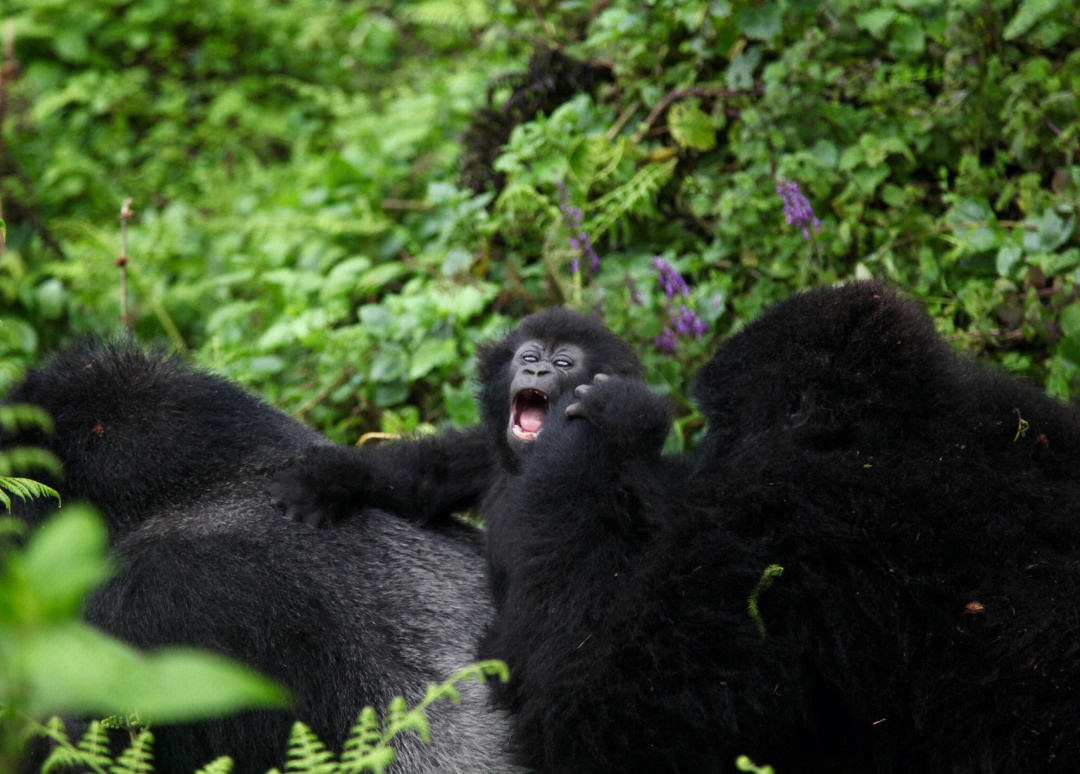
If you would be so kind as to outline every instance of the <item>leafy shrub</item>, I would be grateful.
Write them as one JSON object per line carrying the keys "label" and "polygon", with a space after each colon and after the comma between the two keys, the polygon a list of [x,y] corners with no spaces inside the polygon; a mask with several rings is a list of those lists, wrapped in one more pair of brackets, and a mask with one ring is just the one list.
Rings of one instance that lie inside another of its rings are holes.
{"label": "leafy shrub", "polygon": [[[1044,381],[1060,396],[1073,393],[1080,369],[1080,243],[1075,226],[1080,184],[1080,10],[1066,0],[921,0],[613,1],[600,6],[551,0],[525,6],[503,2],[229,2],[215,5],[5,0],[22,76],[6,85],[4,196],[11,234],[0,272],[0,294],[8,303],[0,343],[25,363],[72,334],[118,327],[117,208],[124,195],[135,199],[130,271],[137,334],[163,337],[338,438],[474,420],[466,359],[477,343],[526,311],[559,302],[602,311],[614,329],[639,344],[657,388],[685,397],[688,377],[723,336],[796,289],[864,276],[881,276],[921,299],[956,344]],[[517,124],[490,169],[503,188],[475,194],[459,179],[460,138],[489,98],[496,109],[513,98]],[[518,111],[524,95],[545,93],[543,67],[526,67],[536,41],[610,72],[552,110]],[[786,224],[777,185],[798,183],[820,221],[819,233]],[[674,304],[657,284],[657,256],[681,273],[691,290]],[[704,338],[677,334],[684,307],[712,331]],[[682,440],[692,438],[702,421],[680,396]]]}

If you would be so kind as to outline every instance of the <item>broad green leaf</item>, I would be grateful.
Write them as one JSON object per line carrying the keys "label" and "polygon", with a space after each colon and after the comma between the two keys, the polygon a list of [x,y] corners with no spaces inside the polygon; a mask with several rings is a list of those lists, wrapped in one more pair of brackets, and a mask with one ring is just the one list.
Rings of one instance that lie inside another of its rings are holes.
{"label": "broad green leaf", "polygon": [[747,8],[738,15],[738,25],[745,36],[750,39],[764,41],[768,41],[780,34],[783,27],[783,5],[779,2],[770,2],[760,6]]}
{"label": "broad green leaf", "polygon": [[999,276],[1004,277],[1010,277],[1013,268],[1019,264],[1024,252],[1019,246],[1012,244],[1007,244],[1000,247],[998,253],[996,261],[996,266]]}
{"label": "broad green leaf", "polygon": [[1039,20],[1056,9],[1060,4],[1060,0],[1023,0],[1016,14],[1006,26],[1002,34],[1004,40],[1012,40],[1022,35],[1032,28]]}
{"label": "broad green leaf", "polygon": [[1062,311],[1061,318],[1061,328],[1065,336],[1080,340],[1080,303],[1073,302]]}
{"label": "broad green leaf", "polygon": [[38,529],[24,550],[8,555],[0,579],[0,620],[6,620],[12,625],[27,625],[65,619],[77,613],[86,595],[111,574],[111,563],[105,555],[108,536],[104,522],[87,508],[74,506],[64,509]]}
{"label": "broad green leaf", "polygon": [[905,14],[898,19],[892,30],[891,37],[900,49],[911,54],[921,54],[926,48],[926,37],[924,29],[919,19]]}
{"label": "broad green leaf", "polygon": [[856,24],[876,38],[882,39],[884,33],[889,26],[897,17],[900,13],[894,8],[887,7],[883,8],[876,8],[856,15]]}
{"label": "broad green leaf", "polygon": [[1063,216],[1057,214],[1053,208],[1048,208],[1036,222],[1036,230],[1025,232],[1024,241],[1024,248],[1030,252],[1052,252],[1065,243],[1071,235],[1075,226],[1075,219],[1073,215]]}
{"label": "broad green leaf", "polygon": [[288,703],[288,694],[276,684],[219,655],[184,649],[166,649],[147,656],[83,623],[72,621],[29,631],[10,639],[11,666],[28,688],[30,714],[40,717],[52,713],[83,713],[100,716],[137,714],[147,723],[174,723],[213,717],[252,707],[282,707]]}
{"label": "broad green leaf", "polygon": [[456,343],[451,339],[425,339],[413,353],[411,358],[408,376],[410,380],[416,380],[426,375],[437,368],[457,362],[458,358]]}
{"label": "broad green leaf", "polygon": [[692,102],[687,101],[676,104],[670,110],[668,116],[668,125],[672,136],[681,147],[701,151],[708,151],[716,146],[716,130],[712,119]]}

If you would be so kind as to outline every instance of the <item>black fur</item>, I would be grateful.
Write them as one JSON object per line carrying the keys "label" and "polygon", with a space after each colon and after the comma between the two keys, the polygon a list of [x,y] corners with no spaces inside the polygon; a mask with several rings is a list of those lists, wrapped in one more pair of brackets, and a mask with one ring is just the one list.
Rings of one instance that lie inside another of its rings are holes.
{"label": "black fur", "polygon": [[[790,772],[969,772],[1076,771],[1080,766],[1080,519],[1080,418],[1027,383],[985,369],[954,354],[918,307],[871,283],[800,295],[776,307],[724,345],[698,377],[697,393],[710,425],[703,449],[693,458],[664,458],[659,452],[669,424],[665,408],[639,380],[612,378],[562,399],[576,417],[555,411],[518,474],[500,478],[484,500],[489,553],[499,588],[499,609],[483,654],[507,660],[513,678],[504,698],[514,714],[515,740],[527,762],[544,772],[729,772],[740,753]],[[484,419],[506,411],[497,380],[505,368],[505,347],[495,347],[482,356]],[[775,563],[785,568],[772,587],[755,595],[762,620],[754,621],[747,606],[765,571]]]}
{"label": "black fur", "polygon": [[479,399],[483,424],[473,429],[380,444],[358,449],[327,444],[312,448],[304,457],[274,475],[268,488],[290,517],[316,525],[353,518],[359,509],[377,507],[419,524],[445,524],[451,514],[478,504],[482,495],[520,467],[520,460],[508,444],[505,433],[513,374],[505,367],[518,347],[532,338],[579,345],[587,356],[583,371],[588,377],[601,371],[622,376],[641,377],[641,365],[631,348],[596,320],[561,307],[530,316],[503,339],[480,348]]}
{"label": "black fur", "polygon": [[[324,442],[314,433],[223,380],[193,371],[175,360],[131,347],[87,344],[35,370],[7,400],[41,405],[56,419],[56,435],[0,439],[6,444],[37,442],[53,450],[65,464],[66,478],[58,484],[66,502],[89,499],[100,507],[109,524],[122,572],[93,595],[85,615],[96,626],[142,648],[177,643],[207,648],[243,661],[290,687],[298,699],[293,712],[247,712],[219,720],[155,730],[156,767],[159,772],[189,772],[220,754],[234,757],[237,772],[260,772],[281,764],[292,719],[303,719],[331,746],[339,749],[360,708],[368,703],[382,709],[393,695],[404,694],[411,704],[422,698],[425,686],[474,661],[475,640],[492,613],[478,533],[447,519],[425,530],[375,509],[333,531],[286,522],[266,491],[269,472]],[[407,733],[399,750],[405,772],[513,772],[506,753],[506,719],[486,706],[483,688],[465,686],[462,705],[437,704],[431,713],[433,742],[426,746]],[[54,507],[41,501],[18,507],[17,514],[35,524]]]}

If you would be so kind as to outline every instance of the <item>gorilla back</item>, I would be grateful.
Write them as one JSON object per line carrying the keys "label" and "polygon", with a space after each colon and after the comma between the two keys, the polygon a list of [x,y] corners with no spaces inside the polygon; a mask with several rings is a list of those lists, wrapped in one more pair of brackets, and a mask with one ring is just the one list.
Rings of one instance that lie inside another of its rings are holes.
{"label": "gorilla back", "polygon": [[[258,772],[281,765],[291,721],[301,719],[338,750],[362,705],[382,707],[396,694],[418,702],[427,686],[473,661],[475,641],[492,612],[479,536],[472,530],[450,522],[426,530],[376,510],[326,531],[286,521],[265,490],[266,473],[325,440],[225,381],[131,347],[87,344],[32,372],[8,400],[41,405],[55,417],[56,433],[51,437],[4,440],[38,442],[57,453],[68,472],[60,488],[66,501],[89,500],[103,509],[123,571],[94,594],[86,611],[89,622],[139,647],[181,644],[207,648],[240,660],[288,686],[298,698],[294,712],[247,712],[219,720],[155,729],[157,771],[190,772],[219,754],[234,757],[237,771]],[[483,688],[465,685],[460,707],[438,704],[430,711],[432,742],[427,747],[408,737],[398,747],[404,771],[511,772],[504,750],[508,733],[503,716],[487,708]],[[16,514],[36,523],[52,506],[36,501]]]}

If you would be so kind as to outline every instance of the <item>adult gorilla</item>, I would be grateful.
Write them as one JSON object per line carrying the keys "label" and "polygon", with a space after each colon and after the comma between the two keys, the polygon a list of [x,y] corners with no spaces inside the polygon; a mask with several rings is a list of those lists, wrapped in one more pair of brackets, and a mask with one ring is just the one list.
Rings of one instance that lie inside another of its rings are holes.
{"label": "adult gorilla", "polygon": [[[454,437],[455,455],[442,456],[422,442],[407,447],[416,459],[395,458],[409,474],[410,498],[420,498],[440,523],[426,530],[374,508],[334,531],[287,523],[267,492],[267,473],[324,442],[318,435],[227,382],[189,369],[175,360],[130,347],[89,344],[76,349],[33,371],[7,400],[40,405],[56,419],[54,436],[0,439],[4,444],[35,443],[50,448],[64,462],[66,478],[58,484],[66,502],[85,499],[98,505],[108,521],[122,572],[92,596],[85,616],[102,629],[140,647],[181,644],[211,649],[242,661],[292,688],[299,703],[294,712],[247,712],[216,721],[154,729],[157,772],[190,772],[218,755],[232,755],[238,772],[260,772],[282,765],[290,724],[300,717],[328,744],[339,750],[362,705],[382,707],[396,694],[417,702],[427,686],[475,660],[475,642],[492,611],[479,535],[444,516],[446,511],[477,497],[488,479],[487,439],[475,434]],[[399,759],[409,772],[516,772],[505,751],[509,732],[504,714],[488,709],[484,691],[471,684],[458,708],[440,702],[431,709],[432,743],[425,746],[408,734],[399,744]],[[18,506],[15,514],[34,524],[54,509],[43,500]],[[454,482],[435,491],[411,473],[421,463],[434,480]],[[370,503],[406,510],[390,491],[384,500],[373,494]],[[382,482],[394,485],[393,468]]]}
{"label": "adult gorilla", "polygon": [[[488,551],[496,583],[498,611],[481,652],[508,661],[513,679],[503,698],[513,713],[515,742],[525,762],[544,772],[725,772],[743,752],[786,771],[951,772],[1076,771],[1080,766],[1080,522],[1075,515],[1080,496],[1080,417],[1028,384],[984,369],[952,353],[921,309],[875,284],[856,284],[799,296],[774,308],[722,347],[698,378],[697,393],[710,427],[698,456],[666,458],[659,453],[670,424],[665,407],[627,367],[633,358],[601,354],[596,342],[620,352],[610,333],[575,333],[571,316],[549,328],[533,320],[481,355],[482,411],[489,436],[501,451],[502,469],[484,498]],[[575,344],[587,360],[540,399],[519,387],[536,363],[551,371],[564,344]]]}

